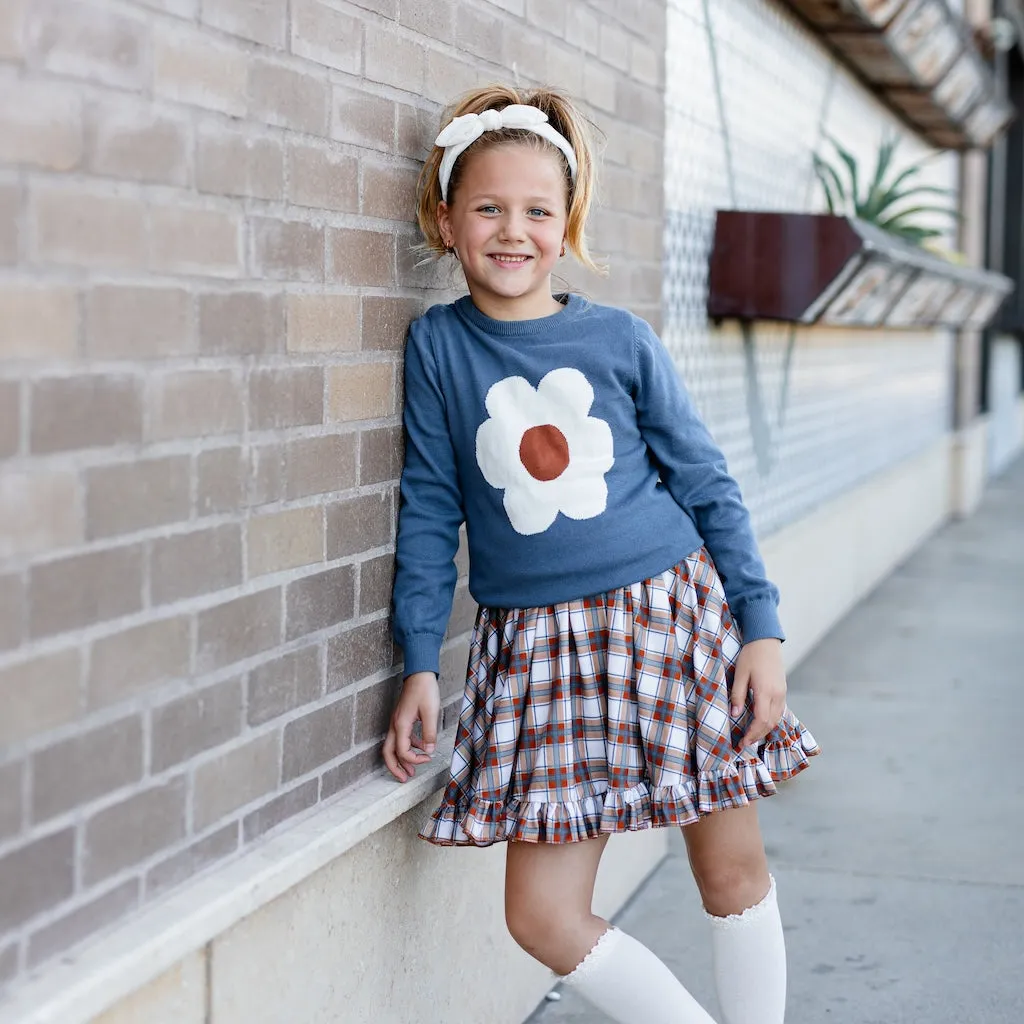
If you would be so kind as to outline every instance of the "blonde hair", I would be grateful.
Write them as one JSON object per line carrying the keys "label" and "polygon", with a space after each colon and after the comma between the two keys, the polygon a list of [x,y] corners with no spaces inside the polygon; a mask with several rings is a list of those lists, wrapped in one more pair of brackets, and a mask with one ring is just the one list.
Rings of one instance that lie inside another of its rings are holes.
{"label": "blonde hair", "polygon": [[[586,223],[596,190],[596,177],[591,124],[566,96],[550,88],[526,90],[499,85],[491,85],[470,92],[443,112],[442,127],[455,117],[516,104],[535,106],[548,115],[550,125],[566,138],[574,150],[578,163],[576,179],[573,183],[565,156],[552,144],[534,133],[523,129],[504,129],[486,132],[463,153],[455,163],[448,186],[449,203],[457,191],[467,155],[508,144],[523,144],[556,154],[564,167],[568,197],[568,210],[566,240],[569,248],[581,264],[599,273],[607,272],[591,256],[585,236]],[[439,258],[447,253],[438,225],[438,209],[442,199],[438,170],[445,151],[435,144],[419,175],[417,219],[425,241],[425,249]]]}

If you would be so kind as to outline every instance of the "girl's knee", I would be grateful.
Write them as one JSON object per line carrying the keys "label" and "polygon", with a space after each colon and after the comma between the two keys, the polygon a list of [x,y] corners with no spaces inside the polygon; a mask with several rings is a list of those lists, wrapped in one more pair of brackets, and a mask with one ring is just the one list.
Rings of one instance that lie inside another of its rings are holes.
{"label": "girl's knee", "polygon": [[769,877],[767,863],[763,848],[759,847],[755,850],[724,851],[719,857],[691,860],[691,868],[706,910],[713,915],[722,916],[740,913],[759,902],[763,898],[769,887]]}

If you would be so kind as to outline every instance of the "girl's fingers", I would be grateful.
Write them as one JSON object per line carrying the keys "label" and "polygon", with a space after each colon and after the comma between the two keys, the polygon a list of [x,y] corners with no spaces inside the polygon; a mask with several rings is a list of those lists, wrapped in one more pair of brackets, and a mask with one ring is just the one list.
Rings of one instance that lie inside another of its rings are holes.
{"label": "girl's fingers", "polygon": [[382,751],[383,757],[386,765],[390,772],[398,781],[403,782],[407,781],[407,775],[397,759],[396,752],[395,732],[393,726],[385,739]]}

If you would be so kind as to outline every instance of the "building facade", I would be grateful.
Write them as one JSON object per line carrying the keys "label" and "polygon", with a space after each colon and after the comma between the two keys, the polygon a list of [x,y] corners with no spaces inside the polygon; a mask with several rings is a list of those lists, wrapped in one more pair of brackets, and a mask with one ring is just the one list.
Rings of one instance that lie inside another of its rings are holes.
{"label": "building facade", "polygon": [[[451,267],[419,265],[414,246],[414,180],[449,99],[487,81],[554,84],[579,98],[603,135],[601,199],[590,240],[611,266],[607,279],[571,273],[570,285],[644,315],[658,328],[747,497],[772,575],[781,586],[790,665],[945,517],[974,507],[988,475],[1009,463],[1024,442],[1020,343],[1009,320],[984,337],[946,329],[872,330],[707,320],[707,269],[717,209],[822,211],[812,160],[830,134],[869,164],[884,130],[900,132],[903,161],[933,153],[782,1],[751,0],[11,0],[0,13],[0,843],[0,1024],[211,1024],[407,1020],[521,1022],[551,981],[503,932],[501,849],[441,851],[414,838],[443,781],[443,759],[404,788],[381,775],[379,750],[401,674],[388,625],[401,438],[402,345],[408,320],[459,291]],[[955,190],[964,220],[948,241],[979,266],[989,261],[991,160],[980,151],[930,160],[928,182]],[[599,910],[613,914],[664,855],[663,835],[616,837],[601,872]],[[444,728],[454,726],[474,607],[462,572],[443,663]],[[965,13],[981,24],[992,12],[979,3]]]}

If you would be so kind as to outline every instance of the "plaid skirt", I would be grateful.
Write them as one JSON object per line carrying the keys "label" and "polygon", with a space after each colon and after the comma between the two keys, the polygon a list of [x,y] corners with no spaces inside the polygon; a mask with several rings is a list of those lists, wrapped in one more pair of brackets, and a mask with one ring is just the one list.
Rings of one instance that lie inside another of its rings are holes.
{"label": "plaid skirt", "polygon": [[775,782],[797,775],[820,748],[787,707],[776,728],[758,745],[736,750],[752,719],[752,694],[737,717],[730,716],[729,689],[741,641],[709,554],[702,548],[675,567],[655,577],[599,595],[545,607],[518,609],[480,608],[471,647],[465,691],[448,782],[441,804],[419,835],[434,844],[486,846],[502,841],[566,843],[619,832],[690,823],[719,809],[740,806],[776,791]]}

